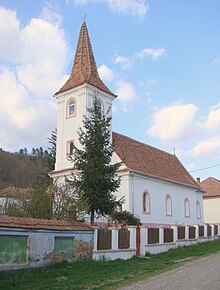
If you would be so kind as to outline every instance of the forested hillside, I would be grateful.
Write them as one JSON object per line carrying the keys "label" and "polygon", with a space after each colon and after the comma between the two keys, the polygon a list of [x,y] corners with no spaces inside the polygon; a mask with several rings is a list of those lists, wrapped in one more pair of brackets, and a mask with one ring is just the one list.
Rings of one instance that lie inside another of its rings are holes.
{"label": "forested hillside", "polygon": [[42,147],[38,148],[33,148],[29,154],[26,148],[18,150],[20,152],[13,153],[7,152],[1,149],[0,150],[0,189],[2,189],[11,186],[22,188],[33,187],[37,177],[44,170],[47,165],[48,155],[48,151],[43,151]]}

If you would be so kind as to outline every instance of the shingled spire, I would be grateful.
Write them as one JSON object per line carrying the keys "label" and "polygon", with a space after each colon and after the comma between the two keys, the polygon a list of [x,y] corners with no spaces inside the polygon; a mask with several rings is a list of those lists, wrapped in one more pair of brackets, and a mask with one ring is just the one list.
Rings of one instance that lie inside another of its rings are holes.
{"label": "shingled spire", "polygon": [[91,44],[85,20],[81,27],[76,51],[75,56],[74,62],[71,74],[69,78],[65,84],[61,88],[57,93],[59,93],[75,87],[83,84],[88,83],[114,96],[115,96],[106,86],[102,81],[99,76]]}

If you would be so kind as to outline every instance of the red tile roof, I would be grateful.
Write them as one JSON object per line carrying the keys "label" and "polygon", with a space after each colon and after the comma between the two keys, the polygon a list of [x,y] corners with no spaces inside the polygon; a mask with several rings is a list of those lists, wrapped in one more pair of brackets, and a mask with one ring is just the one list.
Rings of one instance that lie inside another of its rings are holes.
{"label": "red tile roof", "polygon": [[135,140],[117,133],[113,132],[113,142],[115,147],[114,149],[117,154],[124,163],[127,168],[132,171],[153,177],[173,182],[187,186],[199,189],[199,185],[197,183],[187,171],[176,156]]}
{"label": "red tile roof", "polygon": [[204,197],[209,197],[220,196],[220,180],[216,179],[212,177],[210,177],[200,182],[200,186],[206,191],[204,195]]}
{"label": "red tile roof", "polygon": [[94,56],[89,36],[87,28],[85,21],[81,27],[79,36],[78,41],[74,62],[71,74],[67,81],[60,89],[56,94],[86,83],[88,83],[116,97],[106,86],[102,81],[99,76]]}
{"label": "red tile roof", "polygon": [[48,230],[69,231],[90,231],[94,229],[89,225],[78,221],[70,222],[62,220],[52,220],[40,219],[28,218],[16,217],[0,216],[0,228],[2,227],[11,228],[15,228],[43,230]]}

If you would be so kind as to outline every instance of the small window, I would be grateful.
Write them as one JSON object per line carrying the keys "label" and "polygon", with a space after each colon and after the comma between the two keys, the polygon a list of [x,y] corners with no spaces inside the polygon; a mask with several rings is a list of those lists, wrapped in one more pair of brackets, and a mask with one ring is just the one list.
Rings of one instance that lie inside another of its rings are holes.
{"label": "small window", "polygon": [[146,214],[150,214],[150,194],[148,192],[144,192],[143,195],[143,212]]}
{"label": "small window", "polygon": [[201,208],[200,203],[198,200],[196,204],[197,218],[200,219],[201,219]]}
{"label": "small window", "polygon": [[98,113],[101,113],[102,108],[102,104],[100,100],[98,98],[96,101],[96,109]]}
{"label": "small window", "polygon": [[71,117],[75,115],[76,106],[75,101],[74,99],[70,99],[68,103],[67,104],[67,117]]}
{"label": "small window", "polygon": [[188,198],[186,198],[184,202],[184,209],[185,217],[190,217],[190,204]]}
{"label": "small window", "polygon": [[67,155],[68,155],[72,156],[74,152],[74,142],[73,141],[69,141],[67,144]]}
{"label": "small window", "polygon": [[168,194],[166,197],[165,205],[166,207],[166,215],[168,216],[172,216],[172,200],[170,195]]}
{"label": "small window", "polygon": [[75,103],[73,100],[69,102],[69,115],[73,115],[75,111]]}

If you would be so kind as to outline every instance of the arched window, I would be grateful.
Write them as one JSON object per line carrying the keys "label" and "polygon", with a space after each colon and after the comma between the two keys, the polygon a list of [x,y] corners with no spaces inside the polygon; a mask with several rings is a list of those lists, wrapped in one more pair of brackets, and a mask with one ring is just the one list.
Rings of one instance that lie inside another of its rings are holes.
{"label": "arched window", "polygon": [[189,198],[185,198],[184,203],[184,209],[185,217],[190,217],[190,203],[188,199]]}
{"label": "arched window", "polygon": [[168,194],[167,194],[165,202],[166,211],[166,215],[168,216],[172,216],[172,200],[170,195]]}
{"label": "arched window", "polygon": [[149,193],[145,191],[143,194],[143,212],[146,214],[150,214],[150,195]]}
{"label": "arched window", "polygon": [[68,103],[67,104],[67,117],[71,117],[75,115],[76,106],[75,101],[74,99],[70,99]]}
{"label": "arched window", "polygon": [[198,201],[196,202],[196,206],[197,218],[200,219],[201,217],[201,209],[200,202]]}
{"label": "arched window", "polygon": [[98,113],[101,113],[102,109],[102,104],[100,100],[98,99],[96,99],[96,109]]}

